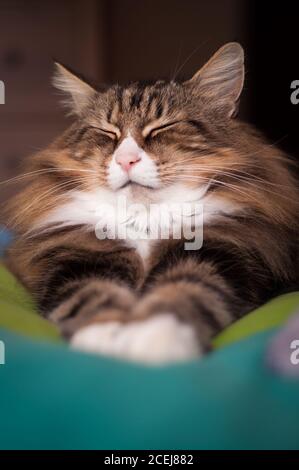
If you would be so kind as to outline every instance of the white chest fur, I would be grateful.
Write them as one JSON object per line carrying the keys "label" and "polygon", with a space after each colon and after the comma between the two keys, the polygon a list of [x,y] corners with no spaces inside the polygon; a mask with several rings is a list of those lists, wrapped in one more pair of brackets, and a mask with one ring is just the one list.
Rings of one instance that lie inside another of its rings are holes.
{"label": "white chest fur", "polygon": [[[115,192],[109,189],[100,189],[88,192],[75,191],[70,194],[68,202],[49,213],[36,224],[34,229],[47,230],[51,223],[62,227],[79,224],[86,225],[90,231],[94,231],[96,236],[100,239],[99,232],[104,229],[105,237],[125,239],[126,243],[136,249],[144,261],[148,258],[153,243],[160,238],[167,238],[167,234],[174,228],[177,220],[181,224],[182,219],[178,219],[178,211],[181,215],[189,203],[189,207],[202,207],[203,216],[196,219],[198,224],[207,224],[224,214],[229,214],[238,211],[239,207],[213,194],[206,194],[207,186],[194,189],[178,184],[170,188],[160,190],[144,188],[139,186],[131,185]],[[116,225],[122,228],[122,237],[115,229]]]}

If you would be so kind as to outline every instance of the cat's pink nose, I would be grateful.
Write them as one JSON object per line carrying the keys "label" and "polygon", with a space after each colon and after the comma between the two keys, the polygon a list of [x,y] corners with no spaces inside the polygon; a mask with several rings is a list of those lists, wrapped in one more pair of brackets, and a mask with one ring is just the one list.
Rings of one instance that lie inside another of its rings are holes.
{"label": "cat's pink nose", "polygon": [[134,165],[139,161],[141,160],[140,156],[136,153],[131,153],[128,152],[124,153],[119,153],[116,157],[116,161],[122,168],[125,172],[128,172],[132,167]]}

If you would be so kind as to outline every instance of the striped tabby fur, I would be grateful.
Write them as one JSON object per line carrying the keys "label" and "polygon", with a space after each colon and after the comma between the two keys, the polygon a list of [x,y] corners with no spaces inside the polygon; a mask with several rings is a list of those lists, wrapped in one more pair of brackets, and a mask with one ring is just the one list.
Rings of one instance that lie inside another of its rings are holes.
{"label": "striped tabby fur", "polygon": [[[59,64],[54,84],[68,95],[68,105],[75,116],[74,124],[47,149],[30,158],[26,187],[11,203],[11,223],[18,235],[8,255],[8,265],[34,296],[41,314],[57,323],[65,337],[70,338],[84,330],[97,333],[88,349],[93,349],[95,338],[100,342],[105,331],[105,343],[110,342],[106,352],[126,357],[159,362],[190,357],[210,349],[211,338],[228,325],[277,294],[298,286],[298,190],[290,169],[290,163],[280,150],[269,144],[252,128],[234,119],[243,83],[243,50],[237,43],[231,43],[221,48],[192,79],[186,82],[160,81],[151,84],[135,83],[125,86],[116,85],[101,89],[92,87]],[[185,251],[184,240],[161,240],[150,245],[145,256],[135,247],[121,240],[99,240],[95,237],[93,224],[79,215],[80,203],[77,194],[90,195],[105,188],[112,195],[125,190],[133,202],[172,200],[179,186],[183,195],[208,184],[205,200],[214,207],[204,226],[204,241],[201,250]],[[111,160],[126,138],[128,144],[142,150],[147,163],[135,180],[118,187],[117,178],[112,175]],[[174,331],[174,320],[176,331],[164,346],[156,346],[155,337],[162,331]],[[133,344],[143,333],[152,330],[151,338],[132,352]],[[113,349],[123,331],[128,332],[127,345]],[[179,337],[184,325],[188,325],[194,333]],[[117,333],[108,333],[108,325],[117,325]],[[159,322],[148,323],[163,314],[163,328]],[[190,348],[190,341],[196,341],[199,346]],[[176,355],[176,340],[182,351]],[[60,223],[64,216],[68,222]]]}

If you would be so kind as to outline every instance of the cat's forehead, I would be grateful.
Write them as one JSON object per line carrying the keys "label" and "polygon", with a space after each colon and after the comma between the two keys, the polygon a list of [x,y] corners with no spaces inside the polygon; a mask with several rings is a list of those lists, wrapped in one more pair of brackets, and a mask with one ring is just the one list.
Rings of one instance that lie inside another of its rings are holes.
{"label": "cat's forehead", "polygon": [[111,92],[110,96],[114,99],[123,100],[124,104],[133,107],[140,106],[146,102],[150,100],[157,99],[163,100],[164,99],[168,99],[170,96],[178,94],[182,88],[182,85],[180,83],[173,81],[158,80],[153,82],[136,82],[123,86],[119,85],[115,85],[111,87]]}
{"label": "cat's forehead", "polygon": [[110,122],[119,118],[131,118],[135,116],[139,118],[152,117],[159,118],[164,115],[176,112],[177,105],[181,100],[181,96],[183,91],[181,83],[171,82],[161,80],[151,83],[137,82],[125,86],[115,85],[111,87],[106,91],[104,99],[99,98],[99,107],[106,112],[107,118]]}

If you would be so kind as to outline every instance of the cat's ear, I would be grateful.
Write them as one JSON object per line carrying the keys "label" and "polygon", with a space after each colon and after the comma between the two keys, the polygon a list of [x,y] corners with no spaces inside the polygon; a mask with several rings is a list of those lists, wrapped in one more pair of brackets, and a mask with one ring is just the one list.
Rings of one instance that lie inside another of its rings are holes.
{"label": "cat's ear", "polygon": [[231,42],[221,47],[201,69],[187,83],[191,84],[200,95],[208,104],[211,108],[216,110],[227,117],[234,117],[238,109],[238,103],[244,82],[244,51],[240,44],[235,42]]}
{"label": "cat's ear", "polygon": [[55,71],[53,79],[53,85],[64,93],[66,98],[63,102],[69,109],[71,114],[80,115],[82,112],[90,102],[91,98],[95,95],[96,91],[88,84],[83,80],[77,76],[64,66],[57,62],[55,62]]}

